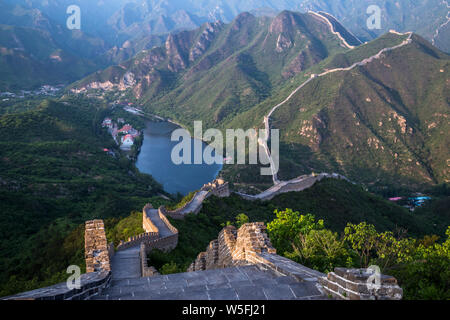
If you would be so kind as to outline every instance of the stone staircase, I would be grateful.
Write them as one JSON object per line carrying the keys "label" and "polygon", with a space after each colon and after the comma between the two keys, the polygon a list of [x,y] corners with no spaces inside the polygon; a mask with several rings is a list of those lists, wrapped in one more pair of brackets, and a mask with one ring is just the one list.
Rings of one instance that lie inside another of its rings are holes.
{"label": "stone staircase", "polygon": [[[318,290],[317,282],[311,281],[300,281],[294,277],[278,275],[270,270],[262,270],[253,264],[249,266],[243,266],[192,272],[163,275],[149,277],[121,278],[121,272],[114,273],[110,286],[99,294],[90,298],[94,300],[289,300],[328,299]],[[112,270],[116,268],[115,263]]]}

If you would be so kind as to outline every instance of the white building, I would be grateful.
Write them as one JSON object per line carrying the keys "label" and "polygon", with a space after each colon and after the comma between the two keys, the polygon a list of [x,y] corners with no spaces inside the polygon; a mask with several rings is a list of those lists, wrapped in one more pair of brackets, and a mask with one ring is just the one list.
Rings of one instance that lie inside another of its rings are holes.
{"label": "white building", "polygon": [[128,134],[122,137],[122,147],[132,148],[130,147],[133,146],[134,142],[134,138],[129,134]]}

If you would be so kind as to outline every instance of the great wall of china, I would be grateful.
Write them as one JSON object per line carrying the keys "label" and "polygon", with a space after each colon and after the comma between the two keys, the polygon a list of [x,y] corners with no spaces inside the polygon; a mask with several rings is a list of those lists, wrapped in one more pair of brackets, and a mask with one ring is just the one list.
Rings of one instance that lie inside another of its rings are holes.
{"label": "great wall of china", "polygon": [[[192,200],[180,209],[169,211],[161,207],[155,210],[151,204],[144,206],[142,225],[145,233],[131,237],[126,242],[121,241],[115,249],[113,243],[107,244],[105,228],[102,220],[93,220],[85,222],[85,251],[86,273],[81,276],[81,288],[70,289],[66,283],[39,289],[4,298],[14,300],[30,299],[59,300],[96,299],[100,300],[131,299],[171,300],[182,299],[226,300],[237,299],[245,300],[284,299],[308,300],[313,299],[369,300],[381,299],[398,300],[402,298],[402,289],[398,286],[395,278],[374,273],[370,270],[337,268],[327,275],[311,269],[278,255],[272,245],[265,231],[265,226],[262,222],[247,223],[237,229],[233,226],[227,226],[219,234],[217,239],[210,242],[205,252],[201,252],[185,273],[162,275],[152,266],[148,266],[147,255],[154,249],[165,251],[172,251],[178,245],[178,231],[167,218],[181,219],[190,212],[198,212],[204,199],[212,195],[223,197],[231,195],[227,183],[220,179],[204,186],[199,192],[199,204]],[[249,200],[268,200],[281,193],[306,189],[326,177],[341,179],[347,178],[337,175],[320,174],[300,177],[273,187],[257,196],[238,194]],[[375,286],[372,279],[379,280]]]}
{"label": "great wall of china", "polygon": [[[79,288],[70,288],[64,283],[3,298],[7,300],[35,299],[40,300],[61,300],[94,299],[104,300],[129,299],[172,300],[181,299],[222,300],[239,299],[252,300],[275,299],[319,299],[372,300],[379,299],[398,300],[402,298],[403,293],[395,278],[375,273],[368,269],[354,269],[338,268],[326,275],[294,262],[277,254],[266,233],[264,224],[259,222],[243,224],[238,230],[232,226],[225,227],[219,234],[217,239],[210,242],[205,252],[201,252],[185,273],[159,275],[156,269],[147,265],[147,254],[154,249],[169,251],[178,245],[178,231],[167,218],[182,219],[189,213],[198,213],[201,209],[203,201],[212,195],[225,198],[230,195],[228,183],[219,179],[211,183],[203,186],[186,205],[181,208],[171,211],[163,207],[155,209],[148,203],[143,209],[143,227],[145,233],[131,237],[126,242],[122,241],[116,248],[111,244],[107,244],[105,229],[102,220],[93,220],[85,222],[85,251],[86,273],[81,275]],[[348,179],[337,174],[325,174],[303,176],[287,181],[279,181],[274,170],[274,164],[267,145],[270,129],[270,117],[277,108],[289,101],[292,96],[313,79],[336,71],[347,71],[380,58],[383,53],[411,43],[412,33],[408,33],[408,38],[399,45],[381,50],[375,55],[349,67],[330,70],[318,75],[313,75],[290,94],[284,101],[272,108],[270,112],[264,119],[266,139],[258,142],[264,147],[270,160],[274,186],[256,196],[234,192],[245,199],[266,201],[281,193],[305,190],[324,178]],[[332,23],[324,15],[314,14],[328,23],[331,29],[347,47],[351,48],[339,32],[335,31]]]}

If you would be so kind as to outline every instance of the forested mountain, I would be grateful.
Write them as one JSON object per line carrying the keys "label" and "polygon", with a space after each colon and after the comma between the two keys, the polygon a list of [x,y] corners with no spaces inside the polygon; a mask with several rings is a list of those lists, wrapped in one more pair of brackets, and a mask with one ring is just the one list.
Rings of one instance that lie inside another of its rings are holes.
{"label": "forested mountain", "polygon": [[170,117],[183,118],[185,122],[201,119],[208,125],[217,125],[248,109],[273,94],[274,87],[287,82],[295,75],[307,69],[333,53],[345,51],[345,47],[337,36],[333,34],[325,21],[314,15],[284,11],[274,18],[256,17],[248,13],[241,14],[229,24],[218,23],[205,23],[201,28],[191,31],[186,31],[170,35],[163,46],[141,52],[135,58],[91,75],[72,86],[72,92],[85,92],[95,88],[108,92],[130,91],[135,98],[147,105],[149,109]]}
{"label": "forested mountain", "polygon": [[422,184],[444,183],[450,179],[447,165],[449,140],[441,137],[448,127],[448,72],[449,56],[434,47],[420,36],[412,35],[410,44],[386,52],[373,59],[382,49],[400,46],[409,36],[391,32],[367,44],[351,49],[332,33],[329,25],[314,14],[302,14],[285,11],[274,18],[258,18],[246,13],[239,15],[231,24],[207,23],[197,30],[178,33],[170,36],[164,46],[141,52],[133,59],[90,76],[74,84],[72,91],[80,93],[94,90],[102,92],[128,92],[151,112],[174,119],[191,128],[194,120],[201,119],[206,127],[261,127],[264,115],[275,105],[282,101],[298,86],[313,74],[348,66],[372,57],[371,62],[347,71],[333,72],[310,83],[301,90],[285,105],[276,110],[272,118],[273,128],[281,129],[281,177],[289,178],[313,171],[337,171],[369,185],[398,183],[416,187]]}
{"label": "forested mountain", "polygon": [[141,174],[125,156],[121,156],[117,150],[115,157],[103,151],[104,148],[116,149],[113,139],[100,126],[105,110],[102,106],[91,101],[69,100],[62,102],[46,101],[30,104],[27,111],[0,115],[0,270],[0,296],[10,292],[29,289],[60,281],[66,277],[65,269],[68,265],[83,262],[83,227],[81,233],[76,233],[76,228],[86,220],[100,217],[107,218],[126,216],[132,211],[143,207],[151,197],[163,192],[162,187],[149,176]]}
{"label": "forested mountain", "polygon": [[[448,118],[449,106],[449,56],[433,47],[420,36],[412,35],[410,44],[384,53],[362,66],[357,66],[351,70],[332,72],[309,82],[271,115],[271,127],[280,129],[281,149],[281,165],[280,174],[282,178],[291,178],[303,172],[318,171],[336,171],[368,185],[397,185],[420,189],[419,185],[449,182],[448,160],[449,156]],[[318,74],[338,68],[346,68],[355,63],[371,57],[384,48],[394,47],[402,43],[407,36],[389,33],[367,44],[329,58],[298,77],[295,84],[290,84],[279,90],[277,95],[233,119],[227,126],[261,126],[261,120],[273,106],[286,97],[300,84],[306,81],[313,74]],[[254,173],[245,175],[249,179]]]}

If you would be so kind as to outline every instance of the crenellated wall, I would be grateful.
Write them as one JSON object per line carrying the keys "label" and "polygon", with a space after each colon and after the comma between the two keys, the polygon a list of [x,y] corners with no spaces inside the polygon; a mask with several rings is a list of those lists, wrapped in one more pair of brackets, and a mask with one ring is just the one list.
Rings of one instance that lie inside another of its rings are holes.
{"label": "crenellated wall", "polygon": [[212,195],[219,197],[229,197],[230,195],[229,184],[222,179],[217,179],[212,182],[204,185],[194,196],[191,200],[182,207],[175,210],[168,211],[163,205],[157,210],[166,216],[170,217],[174,219],[184,219],[185,215],[189,213],[197,214],[201,210],[203,201]]}
{"label": "crenellated wall", "polygon": [[128,238],[128,241],[121,241],[117,247],[116,251],[122,250],[138,245],[143,242],[147,242],[155,240],[159,238],[159,233],[151,232],[147,232],[134,236]]}
{"label": "crenellated wall", "polygon": [[153,209],[153,206],[150,204],[146,204],[143,209],[143,228],[147,233],[151,232],[154,233],[158,233],[159,231],[158,229],[147,215],[147,210]]}

